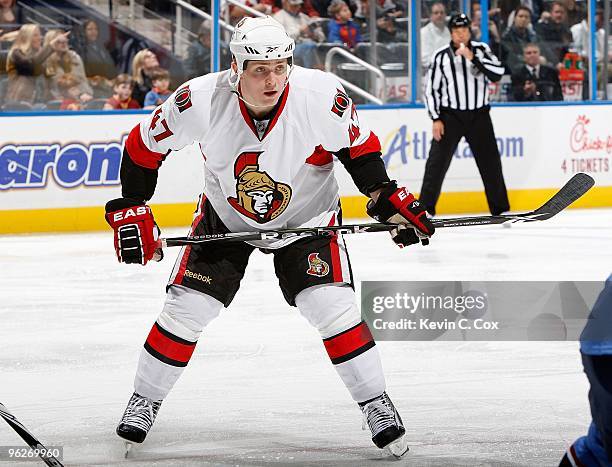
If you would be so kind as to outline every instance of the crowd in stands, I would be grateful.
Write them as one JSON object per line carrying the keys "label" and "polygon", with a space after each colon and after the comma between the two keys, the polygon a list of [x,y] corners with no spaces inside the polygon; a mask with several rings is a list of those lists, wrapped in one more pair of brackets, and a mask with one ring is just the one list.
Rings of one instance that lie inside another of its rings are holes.
{"label": "crowd in stands", "polygon": [[[23,13],[14,0],[0,0],[0,104],[3,110],[42,109],[80,110],[85,109],[151,109],[164,102],[177,84],[168,70],[161,67],[159,58],[143,41],[131,38],[113,49],[101,40],[100,24],[91,18],[69,31],[42,27],[35,24],[23,24]],[[505,66],[512,83],[508,99],[518,101],[563,100],[558,72],[566,65],[564,58],[570,51],[582,58],[584,67],[588,69],[589,33],[584,0],[490,0],[488,44]],[[298,65],[323,69],[325,53],[331,46],[339,45],[359,55],[360,44],[368,45],[371,35],[369,2],[375,1],[376,41],[384,46],[402,44],[406,47],[398,50],[406,56],[394,60],[405,62],[404,74],[408,73],[406,50],[408,43],[407,0],[244,0],[244,5],[277,18],[296,42],[295,60]],[[451,12],[458,9],[458,3],[452,1],[424,0],[420,36],[421,70],[426,73],[433,52],[451,41],[446,22]],[[210,72],[210,26],[204,21],[195,33],[197,37],[188,48],[182,63],[181,81]],[[606,69],[612,78],[611,55],[603,57],[605,36],[602,7],[597,7],[596,62],[601,90]],[[473,0],[471,7],[473,41],[482,39],[480,2]],[[244,8],[227,3],[224,7],[233,25],[249,13]],[[231,59],[227,45],[222,41],[221,67],[228,68]],[[382,60],[390,60],[382,54]]]}

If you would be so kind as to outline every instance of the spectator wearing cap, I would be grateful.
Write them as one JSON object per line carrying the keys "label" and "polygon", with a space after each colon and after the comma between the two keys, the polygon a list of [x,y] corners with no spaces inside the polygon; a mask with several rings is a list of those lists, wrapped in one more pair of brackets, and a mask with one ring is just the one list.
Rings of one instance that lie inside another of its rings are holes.
{"label": "spectator wearing cap", "polygon": [[537,44],[530,43],[525,46],[524,51],[524,65],[514,72],[512,76],[512,87],[514,100],[519,101],[561,101],[563,98],[558,72],[555,68],[541,64],[540,50]]}
{"label": "spectator wearing cap", "polygon": [[328,42],[345,44],[344,45],[352,50],[362,39],[358,25],[352,21],[352,14],[347,4],[342,0],[333,0],[328,10],[329,15],[331,19],[328,26]]}
{"label": "spectator wearing cap", "polygon": [[470,147],[483,182],[490,211],[495,216],[509,210],[509,203],[501,165],[501,161],[489,112],[488,86],[491,81],[500,81],[505,69],[486,43],[470,40],[470,20],[464,13],[452,16],[448,25],[452,39],[449,45],[434,52],[426,81],[425,101],[429,115],[433,122],[432,128],[433,138],[425,169],[420,195],[420,201],[431,215],[435,215],[435,209],[441,190],[443,181],[454,153],[461,138],[465,137]]}
{"label": "spectator wearing cap", "polygon": [[273,15],[276,20],[283,25],[288,35],[293,38],[296,44],[294,54],[297,64],[308,68],[312,68],[317,65],[316,44],[325,40],[325,36],[322,30],[313,19],[300,11],[303,4],[303,0],[282,0],[282,4],[283,8]]}
{"label": "spectator wearing cap", "polygon": [[430,60],[434,51],[449,44],[450,40],[450,33],[446,24],[446,11],[444,3],[437,1],[431,5],[430,12],[430,22],[420,30],[421,56],[423,70],[425,71],[429,65]]}
{"label": "spectator wearing cap", "polygon": [[[188,79],[207,74],[211,72],[211,32],[209,22],[203,21],[199,27],[197,40],[190,44],[187,51],[187,57],[183,62],[183,66],[187,74]],[[229,47],[221,40],[220,49],[220,62],[222,70],[230,66],[231,58],[228,51]]]}

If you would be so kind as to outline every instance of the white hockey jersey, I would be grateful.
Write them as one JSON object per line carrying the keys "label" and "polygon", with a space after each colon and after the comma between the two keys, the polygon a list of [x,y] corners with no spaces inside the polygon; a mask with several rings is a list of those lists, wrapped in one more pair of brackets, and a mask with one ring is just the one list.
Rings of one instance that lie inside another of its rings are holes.
{"label": "white hockey jersey", "polygon": [[[135,163],[146,168],[157,168],[166,155],[194,143],[199,144],[204,162],[205,183],[204,194],[229,230],[235,232],[331,225],[336,222],[339,198],[338,186],[333,173],[333,152],[349,147],[351,158],[380,151],[380,141],[357,116],[356,109],[336,78],[332,74],[295,66],[280,100],[278,109],[266,127],[259,129],[247,112],[245,104],[232,92],[228,82],[229,70],[210,74],[188,81],[131,132],[126,144],[128,152]],[[279,248],[296,239],[252,242],[256,247]]]}

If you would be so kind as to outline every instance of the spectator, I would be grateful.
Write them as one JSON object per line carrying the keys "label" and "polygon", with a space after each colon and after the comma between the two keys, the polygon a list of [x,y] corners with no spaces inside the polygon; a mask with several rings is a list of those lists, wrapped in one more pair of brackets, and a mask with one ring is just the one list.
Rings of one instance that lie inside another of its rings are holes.
{"label": "spectator", "polygon": [[60,110],[77,111],[82,110],[82,106],[80,98],[81,89],[80,85],[81,83],[79,78],[70,73],[66,73],[58,78],[57,83],[58,88],[62,96],[62,101],[60,106]]}
{"label": "spectator", "polygon": [[[501,38],[496,24],[491,20],[488,21],[489,37],[488,44],[494,54],[500,55],[501,44]],[[472,40],[479,41],[482,39],[481,22],[482,17],[480,8],[475,8],[473,15],[471,29],[471,36]]]}
{"label": "spectator", "polygon": [[[605,78],[604,69],[604,62],[608,69],[608,77],[612,77],[612,63],[609,62],[612,60],[612,51],[609,51],[608,59],[604,61],[604,46],[606,38],[606,34],[604,26],[604,13],[602,5],[597,5],[595,18],[596,32],[596,43],[595,54],[596,58],[598,79],[597,81],[599,90],[602,90],[607,83],[604,83]],[[576,51],[583,58],[583,62],[587,64],[590,62],[590,53],[589,48],[590,36],[590,32],[587,20],[585,19],[579,23],[574,25],[570,28],[573,39],[573,47]]]}
{"label": "spectator", "polygon": [[512,85],[514,100],[519,101],[562,101],[563,97],[557,69],[546,65],[541,65],[540,51],[538,45],[532,43],[525,45],[524,52],[524,65],[512,75]]}
{"label": "spectator", "polygon": [[[237,5],[231,4],[228,2],[223,2],[222,9],[223,7],[222,17],[225,10],[229,11],[230,23],[235,26],[243,17],[251,17],[254,15]],[[240,0],[240,3],[265,15],[269,15],[272,14],[273,10],[274,1],[264,2],[257,0]]]}
{"label": "spectator", "polygon": [[515,10],[513,25],[503,34],[501,43],[502,47],[504,60],[507,67],[513,73],[524,65],[523,49],[527,43],[537,43],[537,37],[535,33],[531,28],[531,11],[526,6],[520,6]]}
{"label": "spectator", "polygon": [[112,80],[117,74],[117,68],[114,61],[106,47],[100,41],[98,24],[93,20],[89,19],[83,25],[83,32],[80,46],[78,50],[83,62],[86,75],[96,97],[103,96],[108,96],[112,89]]}
{"label": "spectator", "polygon": [[16,0],[0,0],[0,41],[13,41],[17,35],[19,29],[23,22],[23,11],[21,7],[16,4]]}
{"label": "spectator", "polygon": [[118,73],[125,73],[130,74],[135,56],[141,51],[148,48],[148,44],[144,41],[132,36],[125,36],[122,34],[115,38],[119,45],[113,55],[117,64],[117,69]]}
{"label": "spectator", "polygon": [[[198,32],[198,39],[189,46],[187,52],[187,58],[183,61],[183,65],[187,74],[188,79],[207,74],[211,72],[210,62],[211,58],[211,32],[210,27],[207,21],[203,21],[200,26]],[[223,42],[220,43],[220,58],[221,68],[229,68],[231,61],[231,57],[228,51],[229,47]]]}
{"label": "spectator", "polygon": [[168,70],[161,68],[153,69],[150,75],[153,87],[145,96],[144,105],[144,109],[152,109],[165,102],[172,93],[169,89],[170,83],[170,79]]}
{"label": "spectator", "polygon": [[141,108],[144,104],[144,99],[147,92],[151,90],[152,86],[150,75],[152,71],[160,66],[156,55],[148,49],[143,49],[136,54],[132,62],[133,95],[133,97],[139,104]]}
{"label": "spectator", "polygon": [[104,105],[103,110],[114,110],[137,109],[141,108],[140,104],[131,96],[134,88],[134,83],[129,74],[119,74],[113,82],[113,96],[107,100],[107,101]]}
{"label": "spectator", "polygon": [[342,0],[333,0],[328,10],[329,15],[331,19],[328,26],[328,42],[341,43],[352,50],[362,39],[359,28],[352,20],[352,14],[347,4]]}
{"label": "spectator", "polygon": [[572,36],[566,22],[567,15],[565,7],[560,1],[554,1],[549,12],[545,12],[542,19],[536,26],[536,32],[542,46],[542,52],[549,63],[556,66],[560,61],[567,50],[572,40]]}
{"label": "spectator", "polygon": [[[369,17],[369,0],[358,0],[357,7],[353,15],[353,19],[359,27],[364,41],[369,41],[369,29],[368,25]],[[382,9],[375,1],[375,6],[376,18],[381,17],[383,13]]]}
{"label": "spectator", "polygon": [[514,23],[514,16],[518,7],[523,6],[527,7],[531,12],[531,19],[533,24],[538,20],[543,9],[543,0],[499,0],[498,4],[500,12],[500,30],[506,32]]}
{"label": "spectator", "polygon": [[574,0],[560,0],[563,4],[565,8],[567,17],[567,23],[570,27],[573,25],[577,24],[581,21],[586,17],[586,3],[588,2],[581,1],[580,4]]}
{"label": "spectator", "polygon": [[63,74],[70,73],[76,77],[80,84],[80,90],[79,99],[83,102],[87,102],[93,98],[93,91],[86,78],[83,63],[79,55],[74,51],[69,49],[68,40],[62,31],[57,29],[48,31],[45,36],[44,41],[45,46],[50,45],[54,52],[49,56],[45,62],[45,79],[47,100],[58,100],[63,97],[57,85],[57,81]]}
{"label": "spectator", "polygon": [[[320,0],[320,3],[315,5],[315,1],[319,1],[319,0],[311,1],[313,0],[304,0],[301,6],[300,11],[310,17],[317,17],[326,16],[327,8],[329,4],[329,0]],[[282,9],[282,0],[260,0],[260,3],[270,6],[272,13],[276,13]],[[323,15],[319,10],[322,6],[321,3],[325,5],[322,11]]]}
{"label": "spectator", "polygon": [[325,35],[320,27],[307,15],[300,11],[303,4],[303,0],[282,0],[283,9],[272,15],[276,20],[283,25],[287,33],[295,42],[294,58],[297,64],[309,68],[313,68],[317,64],[316,43],[325,41]]}
{"label": "spectator", "polygon": [[430,22],[420,30],[421,56],[423,72],[429,67],[430,61],[434,51],[450,43],[450,33],[446,25],[446,14],[445,5],[441,2],[435,2],[431,5],[430,14]]}
{"label": "spectator", "polygon": [[[507,32],[514,23],[514,16],[518,7],[523,6],[528,8],[531,13],[531,22],[533,27],[540,17],[544,4],[542,0],[500,0],[499,4],[500,8],[499,23],[500,30],[504,33]],[[508,8],[512,8],[509,11]]]}
{"label": "spectator", "polygon": [[20,29],[9,51],[6,68],[8,75],[8,83],[5,101],[22,101],[33,103],[37,96],[37,81],[44,71],[43,63],[53,51],[54,42],[68,36],[69,32],[62,33],[43,48],[42,43],[42,37],[39,26],[33,24],[25,24]]}
{"label": "spectator", "polygon": [[403,42],[408,42],[407,34],[404,30],[400,30],[397,26],[396,20],[396,16],[390,13],[386,13],[381,18],[377,19],[377,40],[382,43]]}

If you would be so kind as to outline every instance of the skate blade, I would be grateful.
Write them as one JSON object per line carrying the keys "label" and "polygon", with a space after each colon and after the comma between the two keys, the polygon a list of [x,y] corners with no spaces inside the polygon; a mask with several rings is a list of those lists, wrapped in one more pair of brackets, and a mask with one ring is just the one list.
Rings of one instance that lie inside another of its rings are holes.
{"label": "skate blade", "polygon": [[386,457],[393,457],[397,459],[401,458],[409,451],[408,442],[405,435],[401,437],[401,438],[391,443],[383,448],[383,452]]}
{"label": "skate blade", "polygon": [[127,441],[125,441],[125,449],[124,458],[126,458],[127,460],[130,451],[132,447],[132,443]]}

